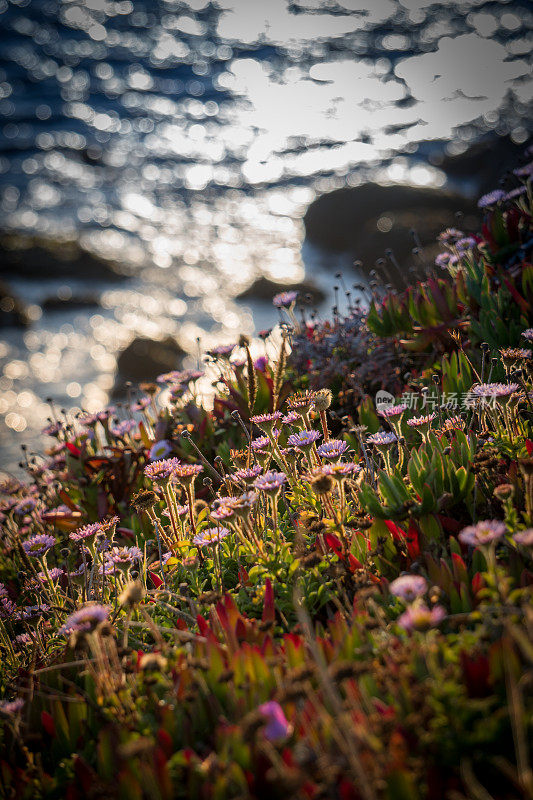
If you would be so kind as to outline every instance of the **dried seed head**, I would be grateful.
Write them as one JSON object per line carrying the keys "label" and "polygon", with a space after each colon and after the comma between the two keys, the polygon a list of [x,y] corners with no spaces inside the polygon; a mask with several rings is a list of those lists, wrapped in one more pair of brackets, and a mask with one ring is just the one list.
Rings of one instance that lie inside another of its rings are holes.
{"label": "dried seed head", "polygon": [[328,389],[321,389],[316,392],[314,407],[317,411],[326,411],[330,406],[332,402],[332,392]]}
{"label": "dried seed head", "polygon": [[521,470],[525,478],[533,475],[533,458],[522,458],[518,459],[518,463]]}
{"label": "dried seed head", "polygon": [[160,391],[160,387],[156,383],[148,382],[144,382],[139,385],[139,388],[146,394],[151,395],[155,395]]}
{"label": "dried seed head", "polygon": [[96,631],[103,637],[109,637],[113,635],[114,631],[113,627],[110,622],[107,620],[97,625]]}
{"label": "dried seed head", "polygon": [[137,511],[147,510],[153,507],[157,501],[157,496],[153,491],[147,490],[141,490],[132,497],[131,504]]}
{"label": "dried seed head", "polygon": [[142,655],[139,665],[140,669],[147,672],[154,671],[164,671],[167,666],[167,659],[156,653],[150,653]]}
{"label": "dried seed head", "polygon": [[233,462],[237,468],[244,468],[248,465],[249,454],[247,450],[234,450],[233,448],[230,452],[230,457]]}
{"label": "dried seed head", "polygon": [[142,584],[139,580],[135,580],[128,583],[119,596],[119,604],[124,607],[133,607],[142,601],[146,593]]}
{"label": "dried seed head", "polygon": [[493,493],[496,498],[502,502],[514,496],[514,488],[511,484],[505,483],[501,484],[494,489]]}
{"label": "dried seed head", "polygon": [[333,481],[332,477],[328,474],[322,474],[312,478],[310,481],[312,487],[315,492],[320,495],[325,495],[331,492],[333,488]]}
{"label": "dried seed head", "polygon": [[201,511],[207,508],[209,508],[208,504],[204,501],[202,500],[196,500],[193,507],[195,515],[199,515]]}

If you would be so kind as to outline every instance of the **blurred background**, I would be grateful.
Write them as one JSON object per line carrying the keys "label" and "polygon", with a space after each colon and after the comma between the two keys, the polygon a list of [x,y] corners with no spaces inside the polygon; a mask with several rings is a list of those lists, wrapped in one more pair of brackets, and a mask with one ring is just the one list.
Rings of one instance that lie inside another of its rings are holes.
{"label": "blurred background", "polygon": [[196,365],[198,352],[275,323],[272,294],[288,286],[300,285],[323,316],[328,313],[336,272],[342,271],[347,285],[364,279],[388,246],[406,268],[413,257],[409,230],[415,226],[424,244],[444,225],[475,226],[477,193],[493,188],[503,168],[512,167],[527,144],[531,104],[530,57],[533,10],[529,2],[433,2],[421,0],[187,0],[0,0],[0,467],[17,472],[21,443],[40,448],[51,396],[60,407],[96,410],[123,393],[125,381],[147,379],[174,367]]}

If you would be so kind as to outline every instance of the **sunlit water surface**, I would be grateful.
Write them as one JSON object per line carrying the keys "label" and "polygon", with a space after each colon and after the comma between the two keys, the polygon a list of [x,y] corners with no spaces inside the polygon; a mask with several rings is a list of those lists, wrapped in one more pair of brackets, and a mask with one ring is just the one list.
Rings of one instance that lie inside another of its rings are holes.
{"label": "sunlit water surface", "polygon": [[[117,352],[135,335],[159,337],[175,333],[195,363],[198,336],[204,349],[276,320],[264,303],[242,304],[234,298],[260,275],[291,283],[310,275],[319,285],[330,286],[341,259],[328,259],[302,243],[304,211],[318,194],[368,179],[440,186],[446,178],[438,168],[426,166],[432,143],[449,141],[448,152],[459,153],[484,132],[510,133],[515,143],[525,141],[527,105],[531,98],[528,61],[532,13],[527,2],[439,2],[378,0],[341,2],[228,0],[217,2],[162,0],[0,0],[0,115],[0,194],[3,227],[55,236],[75,235],[89,248],[130,267],[132,280],[116,284],[96,283],[87,276],[9,280],[14,291],[28,303],[35,323],[26,331],[8,330],[0,343],[0,407],[1,465],[14,467],[22,440],[34,445],[50,411],[43,399],[52,395],[60,405],[94,410],[106,403],[114,380]],[[40,313],[39,305],[46,296],[77,294],[99,292],[101,307]]]}

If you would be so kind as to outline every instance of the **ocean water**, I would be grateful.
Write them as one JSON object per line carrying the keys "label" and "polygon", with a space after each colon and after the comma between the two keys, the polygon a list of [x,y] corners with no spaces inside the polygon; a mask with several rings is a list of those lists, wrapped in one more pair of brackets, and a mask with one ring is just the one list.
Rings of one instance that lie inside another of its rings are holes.
{"label": "ocean water", "polygon": [[[529,2],[432,2],[421,0],[330,0],[220,0],[210,3],[203,0],[0,0],[0,227],[60,239],[76,238],[88,249],[122,263],[132,277],[117,283],[94,280],[90,274],[57,275],[45,269],[39,278],[9,277],[10,286],[29,306],[33,322],[28,330],[0,329],[0,467],[16,469],[21,441],[39,448],[41,430],[50,411],[44,399],[52,396],[60,406],[95,410],[106,403],[114,382],[117,353],[135,336],[176,336],[194,364],[198,349],[230,341],[276,320],[267,303],[240,303],[235,297],[262,275],[282,284],[310,277],[326,289],[343,260],[303,246],[303,214],[316,195],[369,180],[443,186],[446,179],[431,154],[460,153],[485,132],[508,135],[517,143],[525,142],[531,97],[530,60],[533,13]],[[88,292],[99,295],[99,307],[42,311],[46,297],[75,298]]]}

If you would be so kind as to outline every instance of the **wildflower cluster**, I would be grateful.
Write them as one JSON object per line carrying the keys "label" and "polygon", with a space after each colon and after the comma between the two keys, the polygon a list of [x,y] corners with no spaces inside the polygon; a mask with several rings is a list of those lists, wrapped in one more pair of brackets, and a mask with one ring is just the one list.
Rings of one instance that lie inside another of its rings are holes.
{"label": "wildflower cluster", "polygon": [[[472,236],[450,229],[440,239],[452,256],[440,265],[451,279],[433,277],[399,295],[356,301],[347,292],[347,313],[319,326],[298,318],[297,295],[282,293],[274,303],[294,326],[279,337],[279,350],[254,359],[248,341],[212,347],[206,358],[218,385],[213,410],[203,409],[195,394],[201,370],[166,372],[129,405],[81,417],[76,426],[53,418],[47,430],[54,443],[45,462],[27,462],[28,484],[9,479],[0,486],[0,755],[2,782],[9,795],[80,798],[90,796],[165,798],[335,797],[404,800],[438,796],[530,798],[531,654],[528,643],[533,587],[533,376],[528,342],[533,341],[533,299],[526,251],[531,237],[530,173],[523,173],[524,192],[496,192],[480,201],[487,217],[481,234]],[[498,294],[506,335],[488,320],[496,284],[519,304],[519,314]],[[448,402],[453,393],[470,397],[464,409]],[[305,363],[296,388],[289,375]],[[418,347],[424,358],[416,369],[411,357]],[[420,398],[420,405],[404,401],[409,392]]]}

